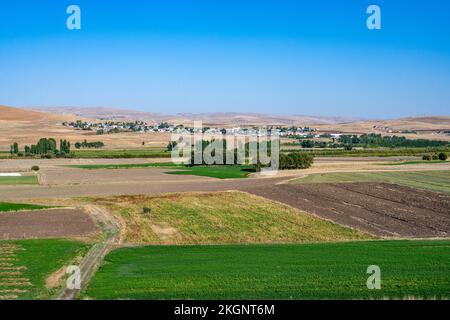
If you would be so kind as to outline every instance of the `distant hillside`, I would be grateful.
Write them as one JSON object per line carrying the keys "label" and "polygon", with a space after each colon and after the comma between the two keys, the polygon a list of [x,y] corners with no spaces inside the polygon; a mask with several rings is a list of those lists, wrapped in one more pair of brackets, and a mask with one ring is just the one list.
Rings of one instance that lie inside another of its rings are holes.
{"label": "distant hillside", "polygon": [[85,118],[89,118],[119,120],[140,120],[152,122],[190,123],[193,121],[201,121],[206,125],[300,125],[329,124],[346,123],[355,121],[359,119],[344,117],[328,117],[314,116],[292,115],[273,115],[254,113],[243,113],[227,112],[205,113],[196,114],[190,113],[181,113],[174,115],[167,115],[159,113],[147,112],[126,109],[122,109],[101,107],[89,108],[67,107],[39,107],[38,110],[55,113],[76,115]]}
{"label": "distant hillside", "polygon": [[58,117],[48,113],[41,112],[24,109],[14,108],[0,105],[0,121],[29,121],[42,120],[46,119],[53,120],[57,119]]}

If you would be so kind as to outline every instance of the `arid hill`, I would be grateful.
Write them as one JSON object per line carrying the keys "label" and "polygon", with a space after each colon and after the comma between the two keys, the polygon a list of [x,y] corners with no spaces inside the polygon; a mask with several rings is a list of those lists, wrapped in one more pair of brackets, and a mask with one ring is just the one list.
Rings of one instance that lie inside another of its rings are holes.
{"label": "arid hill", "polygon": [[[165,147],[170,139],[170,133],[130,133],[108,134],[100,136],[95,135],[95,132],[78,130],[61,125],[65,121],[83,120],[92,121],[103,119],[120,120],[140,120],[155,123],[166,121],[170,123],[192,125],[194,120],[203,122],[203,126],[236,126],[261,125],[312,126],[323,132],[330,131],[346,133],[379,133],[387,135],[397,134],[413,139],[425,138],[427,139],[450,140],[450,136],[443,132],[450,130],[450,116],[442,116],[414,117],[389,120],[360,120],[341,117],[283,116],[249,113],[216,113],[164,115],[159,113],[154,113],[114,108],[41,108],[41,111],[37,110],[0,106],[0,151],[8,151],[12,142],[18,142],[21,147],[35,143],[41,137],[53,137],[57,139],[67,139],[73,144],[82,140],[95,141],[100,140],[105,143],[105,149],[123,149],[142,148],[142,143],[149,147]],[[416,133],[404,133],[408,130]]]}
{"label": "arid hill", "polygon": [[97,136],[95,132],[78,130],[61,125],[64,121],[86,120],[90,120],[94,121],[96,119],[90,119],[69,113],[46,112],[2,106],[0,106],[0,151],[9,151],[12,143],[17,142],[23,151],[24,145],[34,144],[41,138],[68,139],[73,145],[86,139],[89,141],[100,141],[104,142],[107,149],[124,149],[141,148],[143,141],[147,147],[165,147],[170,139],[169,135],[165,133],[157,134],[125,133]]}
{"label": "arid hill", "polygon": [[181,113],[173,115],[168,115],[152,112],[147,112],[125,109],[99,107],[89,108],[65,107],[40,107],[36,109],[38,110],[55,113],[66,114],[73,114],[85,118],[89,118],[119,120],[143,120],[151,123],[166,122],[192,125],[192,121],[202,121],[204,125],[220,125],[224,126],[243,125],[278,125],[333,124],[351,122],[359,119],[345,117],[327,117],[315,116],[293,115],[275,115],[255,113],[217,112],[195,114],[191,113]]}

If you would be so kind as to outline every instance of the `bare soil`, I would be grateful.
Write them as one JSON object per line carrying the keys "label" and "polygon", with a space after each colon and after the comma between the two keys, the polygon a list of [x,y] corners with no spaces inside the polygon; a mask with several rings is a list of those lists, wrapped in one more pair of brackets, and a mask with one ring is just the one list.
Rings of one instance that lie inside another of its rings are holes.
{"label": "bare soil", "polygon": [[322,183],[317,184],[289,185],[285,184],[271,185],[248,189],[249,192],[290,205],[303,211],[311,213],[326,219],[380,236],[425,238],[430,237],[450,237],[450,196],[397,185],[382,183],[350,183],[328,184]]}
{"label": "bare soil", "polygon": [[43,238],[73,237],[82,236],[89,236],[97,233],[97,228],[94,222],[88,214],[82,210],[78,209],[52,209],[48,210],[30,211],[0,213],[0,240],[9,240]]}

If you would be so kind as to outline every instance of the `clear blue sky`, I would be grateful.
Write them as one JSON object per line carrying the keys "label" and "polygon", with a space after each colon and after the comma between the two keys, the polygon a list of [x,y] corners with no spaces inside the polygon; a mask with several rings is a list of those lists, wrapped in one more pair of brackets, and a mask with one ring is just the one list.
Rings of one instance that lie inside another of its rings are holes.
{"label": "clear blue sky", "polygon": [[[450,115],[450,0],[312,0],[308,1],[266,0],[70,0],[0,1],[0,104],[16,106],[106,106],[136,109],[162,113],[235,111],[286,114],[344,115],[349,116],[381,118],[428,114]],[[382,10],[382,30],[372,32],[366,28],[366,9],[369,4],[378,4]],[[82,30],[71,31],[66,28],[66,7],[71,4],[80,5],[82,12]]]}

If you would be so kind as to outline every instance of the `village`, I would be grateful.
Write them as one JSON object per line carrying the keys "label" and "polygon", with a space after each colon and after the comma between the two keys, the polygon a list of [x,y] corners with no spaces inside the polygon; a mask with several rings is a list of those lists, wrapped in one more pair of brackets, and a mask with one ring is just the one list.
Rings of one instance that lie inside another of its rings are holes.
{"label": "village", "polygon": [[[229,134],[239,136],[263,136],[271,134],[275,134],[280,136],[293,137],[319,137],[322,135],[315,133],[319,130],[315,128],[307,127],[268,126],[258,127],[254,126],[242,127],[238,126],[229,128],[219,127],[190,127],[180,124],[176,125],[163,122],[153,125],[147,122],[141,121],[116,121],[90,122],[79,120],[73,122],[63,122],[62,125],[73,128],[77,130],[94,131],[97,135],[118,133],[123,132],[130,132],[145,133],[152,132],[180,134],[187,133],[206,133],[212,135]],[[339,132],[330,134],[336,138],[340,136]]]}

